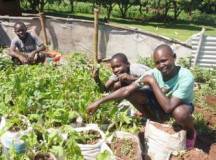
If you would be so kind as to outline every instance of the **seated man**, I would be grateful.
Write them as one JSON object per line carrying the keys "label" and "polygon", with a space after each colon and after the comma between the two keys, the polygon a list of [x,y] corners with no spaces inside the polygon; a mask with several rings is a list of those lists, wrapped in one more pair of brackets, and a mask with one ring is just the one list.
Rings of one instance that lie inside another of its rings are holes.
{"label": "seated man", "polygon": [[14,38],[11,43],[10,50],[8,53],[8,55],[12,57],[12,61],[16,64],[30,64],[43,63],[45,60],[46,55],[40,52],[43,51],[46,49],[43,43],[42,42],[35,33],[27,32],[27,28],[26,25],[22,22],[16,22],[14,26],[14,30],[17,36],[17,37]]}
{"label": "seated man", "polygon": [[[193,148],[195,143],[196,136],[196,132],[194,128],[193,120],[191,115],[194,109],[192,104],[193,100],[193,93],[194,79],[191,73],[188,69],[180,67],[175,65],[176,56],[168,45],[160,45],[154,50],[153,56],[156,68],[151,71],[151,74],[142,76],[136,81],[127,86],[123,87],[108,95],[96,101],[88,106],[87,111],[90,113],[94,113],[100,104],[110,100],[126,98],[130,100],[133,105],[141,112],[145,112],[145,108],[149,105],[151,110],[153,110],[155,114],[160,112],[160,115],[165,116],[169,115],[173,117],[177,123],[183,127],[187,132],[187,140],[186,144],[189,149]],[[143,85],[147,85],[151,88],[142,88]],[[139,90],[142,91],[142,94],[137,94]]]}
{"label": "seated man", "polygon": [[100,87],[102,91],[113,91],[118,89],[131,83],[136,80],[144,74],[145,74],[146,71],[150,70],[150,68],[144,65],[140,64],[130,64],[126,56],[122,53],[118,53],[114,55],[113,55],[110,61],[110,63],[112,70],[113,73],[109,79],[105,84],[105,85],[102,83],[99,77],[99,70],[96,70],[94,73],[94,79],[96,82]]}

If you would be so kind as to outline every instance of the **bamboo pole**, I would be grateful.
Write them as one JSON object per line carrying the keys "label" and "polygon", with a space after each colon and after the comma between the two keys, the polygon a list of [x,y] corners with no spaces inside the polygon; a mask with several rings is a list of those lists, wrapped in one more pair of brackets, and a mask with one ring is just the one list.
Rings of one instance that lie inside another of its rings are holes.
{"label": "bamboo pole", "polygon": [[46,31],[45,18],[44,13],[40,12],[42,13],[39,13],[41,27],[42,29],[44,41],[45,45],[48,46],[48,40],[47,36]]}
{"label": "bamboo pole", "polygon": [[93,39],[94,37],[93,43],[94,41],[93,45],[94,51],[94,63],[97,64],[98,62],[98,21],[99,13],[99,9],[95,8],[94,11],[94,34]]}

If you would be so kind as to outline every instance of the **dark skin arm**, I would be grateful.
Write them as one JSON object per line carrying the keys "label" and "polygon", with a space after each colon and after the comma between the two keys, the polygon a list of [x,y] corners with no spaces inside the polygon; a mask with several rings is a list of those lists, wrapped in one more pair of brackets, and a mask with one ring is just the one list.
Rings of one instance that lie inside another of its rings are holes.
{"label": "dark skin arm", "polygon": [[129,84],[138,79],[138,77],[131,75],[127,73],[122,73],[124,74],[120,74],[118,77],[120,82],[124,83]]}
{"label": "dark skin arm", "polygon": [[[160,105],[166,113],[169,113],[173,111],[177,106],[181,104],[181,100],[179,98],[173,97],[169,98],[165,96],[164,92],[161,90],[153,76],[146,76],[142,79],[145,84],[150,85]],[[92,114],[93,113],[96,111],[100,104],[104,103],[108,101],[122,99],[128,96],[139,87],[134,83],[131,84],[125,87],[123,87],[108,95],[98,100],[91,104],[87,107],[87,112]]]}
{"label": "dark skin arm", "polygon": [[103,91],[108,92],[109,91],[111,87],[114,83],[114,81],[112,80],[108,80],[104,86],[104,83],[100,80],[99,73],[99,68],[97,68],[93,70],[93,78],[99,87],[101,91],[101,92],[105,92]]}
{"label": "dark skin arm", "polygon": [[102,92],[114,91],[118,89],[123,86],[120,84],[129,84],[138,79],[138,78],[132,75],[130,75],[126,73],[125,73],[118,75],[118,79],[114,80],[110,79],[105,83],[105,85],[102,83],[99,77],[99,69],[95,69],[93,72],[93,77],[95,81],[99,86]]}
{"label": "dark skin arm", "polygon": [[[29,54],[30,59],[31,58],[34,58],[36,56],[34,55],[42,51],[44,51],[46,50],[46,48],[44,44],[42,44],[38,46],[37,49],[36,49]],[[38,37],[36,31],[36,27],[33,26],[32,29],[31,34],[32,32],[32,36],[33,34],[37,39]]]}
{"label": "dark skin arm", "polygon": [[30,53],[28,57],[29,57],[29,60],[34,60],[32,59],[36,56],[34,55],[40,52],[45,50],[46,48],[44,44],[41,45],[35,50]]}
{"label": "dark skin arm", "polygon": [[176,107],[182,103],[180,99],[176,97],[173,97],[169,98],[166,96],[165,95],[162,89],[161,89],[153,76],[145,76],[143,80],[145,84],[147,84],[151,87],[158,102],[163,109],[166,113],[171,113]]}
{"label": "dark skin arm", "polygon": [[28,58],[27,55],[24,54],[18,51],[15,47],[11,47],[10,50],[9,54],[10,56],[18,58],[22,63],[27,63],[28,62]]}
{"label": "dark skin arm", "polygon": [[139,87],[136,84],[132,83],[132,84],[121,88],[104,97],[103,97],[100,99],[94,102],[87,107],[87,112],[91,114],[95,112],[98,109],[99,105],[108,101],[115,100],[119,100],[124,98],[130,95],[130,93],[131,93],[137,89]]}
{"label": "dark skin arm", "polygon": [[18,58],[22,63],[29,63],[27,62],[32,61],[36,53],[40,53],[38,52],[43,51],[45,50],[45,46],[42,44],[43,45],[39,46],[39,48],[33,51],[29,54],[28,55],[18,51],[15,47],[11,47],[10,50],[9,54],[10,56]]}

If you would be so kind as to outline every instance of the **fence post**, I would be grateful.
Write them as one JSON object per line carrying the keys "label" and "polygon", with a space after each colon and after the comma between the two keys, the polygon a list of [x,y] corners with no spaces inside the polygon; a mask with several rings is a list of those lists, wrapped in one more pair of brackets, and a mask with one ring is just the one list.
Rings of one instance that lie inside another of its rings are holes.
{"label": "fence post", "polygon": [[45,18],[44,13],[40,12],[39,14],[41,27],[42,29],[43,34],[44,42],[46,46],[48,45],[48,41],[46,31]]}
{"label": "fence post", "polygon": [[96,8],[94,10],[94,37],[93,35],[94,39],[94,43],[93,45],[94,51],[94,63],[98,63],[98,24],[99,10],[100,9]]}

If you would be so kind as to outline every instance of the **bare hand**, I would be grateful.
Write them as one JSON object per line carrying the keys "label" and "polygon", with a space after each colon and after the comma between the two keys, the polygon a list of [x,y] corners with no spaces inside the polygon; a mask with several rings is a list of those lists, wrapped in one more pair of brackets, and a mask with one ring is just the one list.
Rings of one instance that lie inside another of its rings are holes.
{"label": "bare hand", "polygon": [[147,76],[144,76],[142,80],[143,80],[144,84],[150,85],[155,81],[154,77],[150,75],[145,75]]}
{"label": "bare hand", "polygon": [[32,52],[28,54],[28,57],[29,61],[34,61],[35,56],[35,52]]}
{"label": "bare hand", "polygon": [[130,75],[126,73],[125,73],[118,75],[119,80],[122,82],[126,82],[130,81]]}
{"label": "bare hand", "polygon": [[24,56],[20,56],[19,59],[23,64],[27,64],[28,62],[28,58]]}
{"label": "bare hand", "polygon": [[92,114],[96,112],[98,105],[99,107],[99,102],[97,101],[91,104],[87,107],[87,112],[90,114]]}

